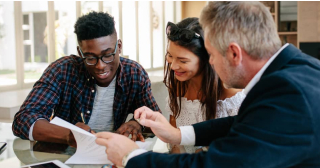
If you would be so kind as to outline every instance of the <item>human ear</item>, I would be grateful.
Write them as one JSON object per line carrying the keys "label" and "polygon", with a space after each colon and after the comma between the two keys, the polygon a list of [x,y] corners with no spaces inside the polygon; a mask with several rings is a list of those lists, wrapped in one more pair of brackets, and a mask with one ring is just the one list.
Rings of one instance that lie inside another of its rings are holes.
{"label": "human ear", "polygon": [[121,54],[122,50],[122,40],[120,38],[118,41],[119,54]]}
{"label": "human ear", "polygon": [[228,47],[227,54],[226,53],[227,58],[230,63],[231,64],[235,66],[239,65],[241,63],[242,59],[242,50],[240,46],[236,43],[232,42],[234,43],[230,43]]}

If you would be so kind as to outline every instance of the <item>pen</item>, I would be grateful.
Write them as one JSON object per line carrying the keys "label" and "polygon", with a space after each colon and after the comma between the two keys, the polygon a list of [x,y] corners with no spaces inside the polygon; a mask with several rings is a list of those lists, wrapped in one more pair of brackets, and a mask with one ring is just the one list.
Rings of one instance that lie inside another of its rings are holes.
{"label": "pen", "polygon": [[50,122],[53,118],[54,114],[54,109],[52,109],[52,114],[50,118]]}
{"label": "pen", "polygon": [[[86,124],[86,123],[84,119],[83,113],[81,111],[81,117],[84,124]],[[90,133],[91,133],[91,128],[87,131]]]}
{"label": "pen", "polygon": [[83,113],[81,111],[81,117],[84,124],[86,124],[86,123],[84,119]]}

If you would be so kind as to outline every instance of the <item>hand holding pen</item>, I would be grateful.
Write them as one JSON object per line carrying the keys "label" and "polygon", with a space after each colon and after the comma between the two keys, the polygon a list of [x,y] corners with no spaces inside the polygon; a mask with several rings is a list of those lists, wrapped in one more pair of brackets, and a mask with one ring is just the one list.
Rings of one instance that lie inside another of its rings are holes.
{"label": "hand holding pen", "polygon": [[[83,114],[84,113],[80,113],[82,121],[83,122],[79,122],[74,125],[80,128],[89,132],[90,133],[94,134],[96,133],[92,130],[91,129],[87,124],[86,126],[86,121]],[[70,131],[69,135],[67,137],[67,144],[72,147],[77,147],[76,142],[72,133],[72,131]]]}
{"label": "hand holding pen", "polygon": [[[67,144],[72,147],[77,147],[77,145],[75,139],[71,130],[70,129],[69,135],[67,137]],[[74,125],[76,126],[93,134],[94,134],[96,133],[92,130],[91,129],[89,126],[82,122],[79,122]]]}
{"label": "hand holding pen", "polygon": [[94,135],[95,131],[91,130],[91,129],[87,124],[86,126],[86,121],[84,117],[84,114],[83,113],[79,114],[81,115],[82,121],[84,123],[79,122],[75,125],[77,126],[89,132],[89,133],[93,133]]}

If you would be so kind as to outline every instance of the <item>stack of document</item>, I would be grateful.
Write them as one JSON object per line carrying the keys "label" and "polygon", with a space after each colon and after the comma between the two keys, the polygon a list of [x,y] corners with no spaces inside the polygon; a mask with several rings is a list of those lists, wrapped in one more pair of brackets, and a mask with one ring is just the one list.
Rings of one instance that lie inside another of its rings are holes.
{"label": "stack of document", "polygon": [[[74,155],[68,159],[65,163],[66,164],[113,164],[107,159],[107,155],[105,152],[106,148],[107,147],[96,144],[95,139],[96,141],[96,136],[62,119],[58,117],[56,117],[49,123],[54,124],[71,130],[75,138],[77,145],[77,149]],[[154,139],[148,139],[147,138],[145,142],[137,141],[136,143],[140,148],[148,150],[152,150],[154,145],[157,138],[152,138]]]}

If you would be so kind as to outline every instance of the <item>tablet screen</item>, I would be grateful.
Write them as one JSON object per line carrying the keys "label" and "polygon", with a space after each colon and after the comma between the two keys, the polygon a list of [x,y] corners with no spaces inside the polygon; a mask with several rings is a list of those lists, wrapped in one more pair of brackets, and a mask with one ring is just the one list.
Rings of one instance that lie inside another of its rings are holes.
{"label": "tablet screen", "polygon": [[47,163],[39,165],[30,166],[29,168],[61,168],[52,162],[49,163]]}

